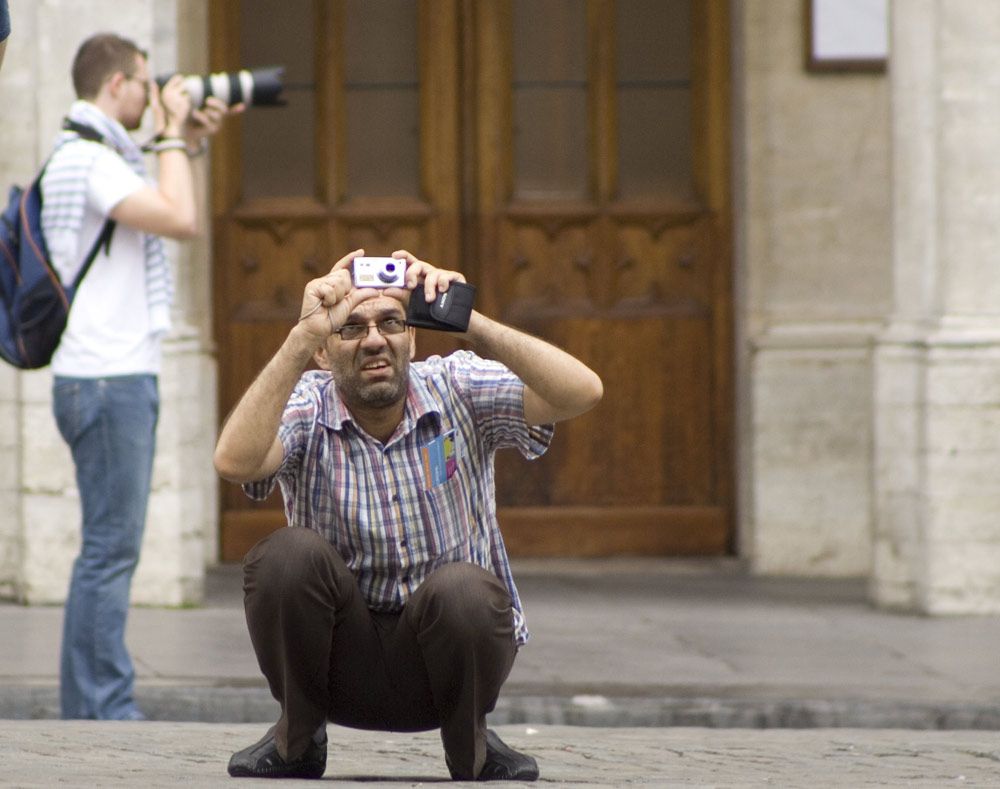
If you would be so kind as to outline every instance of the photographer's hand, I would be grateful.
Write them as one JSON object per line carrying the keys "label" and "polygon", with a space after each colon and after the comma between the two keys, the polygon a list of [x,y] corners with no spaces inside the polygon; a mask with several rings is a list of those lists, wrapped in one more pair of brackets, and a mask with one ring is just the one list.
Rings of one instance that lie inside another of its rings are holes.
{"label": "photographer's hand", "polygon": [[191,100],[183,86],[183,77],[175,74],[160,90],[154,81],[150,82],[150,107],[154,116],[154,127],[159,135],[166,137],[180,137],[187,119],[191,111]]}
{"label": "photographer's hand", "polygon": [[219,131],[226,116],[243,113],[246,104],[238,104],[230,107],[224,102],[214,96],[209,96],[201,109],[193,108],[184,125],[183,132],[189,155],[196,155],[203,152],[207,143],[207,138],[215,134]]}
{"label": "photographer's hand", "polygon": [[399,250],[392,253],[392,257],[405,260],[407,264],[405,276],[406,288],[415,292],[422,281],[423,285],[424,297],[428,303],[434,301],[438,293],[447,291],[451,282],[466,282],[466,278],[462,273],[438,268],[424,261],[420,260],[406,250]]}
{"label": "photographer's hand", "polygon": [[380,294],[378,290],[370,288],[356,289],[353,285],[350,268],[353,258],[364,255],[364,250],[360,249],[346,255],[337,262],[328,274],[309,282],[305,289],[297,329],[307,345],[313,346],[310,353],[324,344],[329,336],[344,323],[357,305]]}

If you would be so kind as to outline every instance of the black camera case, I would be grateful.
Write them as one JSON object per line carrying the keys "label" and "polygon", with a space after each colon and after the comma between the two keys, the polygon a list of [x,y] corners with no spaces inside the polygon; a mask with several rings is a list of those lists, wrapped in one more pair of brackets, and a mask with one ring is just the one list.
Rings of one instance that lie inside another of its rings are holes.
{"label": "black camera case", "polygon": [[467,330],[473,306],[476,288],[471,285],[459,282],[451,282],[447,291],[438,294],[433,302],[427,303],[421,287],[411,293],[407,310],[407,323],[412,326],[440,331],[463,332]]}

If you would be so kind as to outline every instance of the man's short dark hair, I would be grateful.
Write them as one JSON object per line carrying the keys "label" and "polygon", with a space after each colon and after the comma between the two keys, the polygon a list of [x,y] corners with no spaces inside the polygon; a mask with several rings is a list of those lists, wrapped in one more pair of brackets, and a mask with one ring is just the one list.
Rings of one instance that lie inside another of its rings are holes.
{"label": "man's short dark hair", "polygon": [[135,60],[136,54],[147,59],[147,53],[130,40],[111,33],[100,33],[92,36],[82,43],[76,53],[72,67],[72,78],[77,97],[83,99],[91,99],[96,97],[105,81],[115,73],[121,72],[126,76],[133,76],[136,69]]}

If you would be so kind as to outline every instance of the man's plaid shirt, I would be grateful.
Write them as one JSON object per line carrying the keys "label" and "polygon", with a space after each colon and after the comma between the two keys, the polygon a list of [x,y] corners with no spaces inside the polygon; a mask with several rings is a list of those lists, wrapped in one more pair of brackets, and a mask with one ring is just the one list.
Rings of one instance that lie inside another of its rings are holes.
{"label": "man's plaid shirt", "polygon": [[[522,645],[529,637],[496,516],[494,453],[499,448],[514,447],[531,460],[547,450],[554,431],[553,426],[529,427],[523,418],[523,384],[507,367],[464,350],[453,354],[412,363],[404,418],[386,445],[361,431],[340,399],[329,372],[313,371],[303,374],[285,408],[278,434],[286,452],[281,467],[271,477],[243,485],[248,496],[258,500],[268,497],[276,482],[281,485],[288,524],[316,529],[334,545],[356,577],[368,605],[375,610],[398,611],[429,574],[444,563],[470,561],[496,574],[506,585],[512,598],[516,640]],[[435,438],[454,431],[456,469],[447,481],[428,487],[422,449]]]}

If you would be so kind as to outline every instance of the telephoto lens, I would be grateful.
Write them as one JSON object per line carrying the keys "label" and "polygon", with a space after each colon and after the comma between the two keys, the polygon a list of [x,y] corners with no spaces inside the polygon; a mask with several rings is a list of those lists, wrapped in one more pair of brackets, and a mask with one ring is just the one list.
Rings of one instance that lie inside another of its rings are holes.
{"label": "telephoto lens", "polygon": [[[284,66],[274,66],[261,68],[240,70],[235,72],[219,72],[206,75],[185,75],[184,86],[191,98],[193,106],[201,108],[209,96],[215,96],[229,106],[242,103],[252,106],[281,106],[286,103],[281,96],[283,88]],[[156,83],[162,88],[174,74],[167,74],[156,76]]]}

